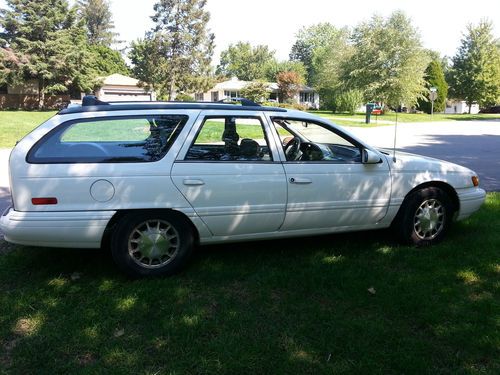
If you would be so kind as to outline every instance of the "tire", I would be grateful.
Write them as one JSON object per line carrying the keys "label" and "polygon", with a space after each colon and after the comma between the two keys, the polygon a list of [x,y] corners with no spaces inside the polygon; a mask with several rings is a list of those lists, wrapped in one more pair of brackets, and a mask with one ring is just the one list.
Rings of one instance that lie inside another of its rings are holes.
{"label": "tire", "polygon": [[111,237],[111,251],[113,259],[119,269],[132,278],[166,276],[176,273],[186,264],[192,252],[194,245],[194,236],[190,223],[180,214],[175,212],[155,211],[143,211],[127,214],[121,218]]}
{"label": "tire", "polygon": [[428,246],[439,242],[445,235],[451,223],[453,214],[453,205],[449,196],[442,190],[436,187],[428,187],[411,193],[404,201],[395,223],[395,228],[401,241],[406,244],[412,244],[418,246]]}

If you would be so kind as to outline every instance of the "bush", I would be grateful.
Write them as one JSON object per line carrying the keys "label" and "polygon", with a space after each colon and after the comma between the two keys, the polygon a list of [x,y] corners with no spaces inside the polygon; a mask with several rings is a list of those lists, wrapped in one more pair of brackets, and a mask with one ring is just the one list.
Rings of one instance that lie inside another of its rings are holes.
{"label": "bush", "polygon": [[194,101],[194,98],[187,94],[181,93],[176,96],[175,101],[185,102],[189,102]]}
{"label": "bush", "polygon": [[241,95],[245,98],[253,101],[257,103],[265,101],[268,99],[270,94],[268,84],[264,82],[256,81],[250,83],[244,87],[241,91]]}
{"label": "bush", "polygon": [[350,114],[355,114],[356,110],[363,102],[363,95],[361,91],[357,90],[350,90],[346,91],[340,92],[334,95],[333,100],[332,107],[334,112],[346,112]]}

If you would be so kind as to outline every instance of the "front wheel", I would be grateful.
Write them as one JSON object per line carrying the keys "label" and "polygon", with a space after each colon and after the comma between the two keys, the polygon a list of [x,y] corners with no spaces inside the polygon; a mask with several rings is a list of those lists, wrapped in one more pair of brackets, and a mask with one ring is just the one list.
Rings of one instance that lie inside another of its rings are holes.
{"label": "front wheel", "polygon": [[177,213],[173,212],[159,212],[152,211],[148,212],[129,213],[122,217],[111,238],[111,250],[113,258],[118,267],[131,277],[143,277],[171,275],[181,269],[188,259],[194,246],[194,240],[192,230],[187,220]]}
{"label": "front wheel", "polygon": [[438,188],[434,187],[428,187],[414,192],[407,197],[404,202],[395,224],[396,229],[400,238],[403,242],[420,246],[428,246],[440,241],[444,236],[450,226],[453,214],[453,205],[450,198],[445,192]]}

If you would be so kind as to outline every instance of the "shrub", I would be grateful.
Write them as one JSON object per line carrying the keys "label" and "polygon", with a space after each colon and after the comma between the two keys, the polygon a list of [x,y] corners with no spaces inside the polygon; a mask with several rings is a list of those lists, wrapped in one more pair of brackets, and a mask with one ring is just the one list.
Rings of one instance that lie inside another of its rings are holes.
{"label": "shrub", "polygon": [[189,95],[184,93],[181,93],[176,96],[175,101],[188,102],[194,101],[194,99],[193,97]]}

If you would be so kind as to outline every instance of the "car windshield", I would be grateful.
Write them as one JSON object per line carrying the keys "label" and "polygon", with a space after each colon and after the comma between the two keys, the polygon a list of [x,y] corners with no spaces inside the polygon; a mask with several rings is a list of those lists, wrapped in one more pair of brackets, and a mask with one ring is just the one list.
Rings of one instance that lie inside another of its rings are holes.
{"label": "car windshield", "polygon": [[303,141],[315,143],[334,144],[348,146],[353,146],[352,143],[348,141],[331,130],[314,123],[306,121],[294,120],[275,119],[274,122],[281,137],[289,135],[295,136],[299,136]]}

